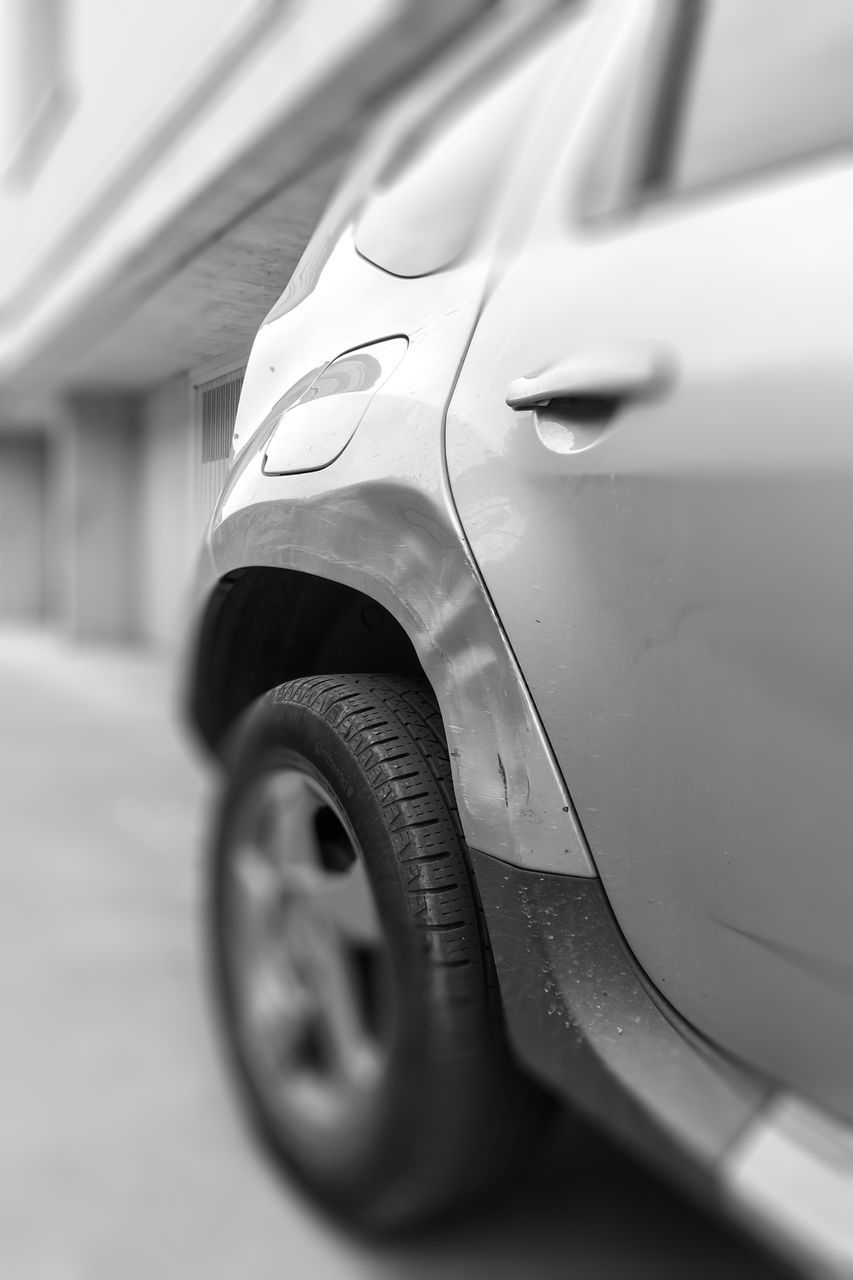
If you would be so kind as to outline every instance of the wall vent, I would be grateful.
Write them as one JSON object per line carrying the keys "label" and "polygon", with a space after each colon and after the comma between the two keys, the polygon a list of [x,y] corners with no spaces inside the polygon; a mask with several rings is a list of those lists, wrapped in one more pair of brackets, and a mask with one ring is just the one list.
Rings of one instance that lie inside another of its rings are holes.
{"label": "wall vent", "polygon": [[226,478],[232,436],[245,370],[244,366],[200,384],[196,388],[197,417],[200,437],[199,464],[197,471],[197,494],[199,515],[202,525],[209,520]]}
{"label": "wall vent", "polygon": [[240,369],[202,384],[197,388],[201,403],[202,465],[228,459],[231,440],[245,369]]}

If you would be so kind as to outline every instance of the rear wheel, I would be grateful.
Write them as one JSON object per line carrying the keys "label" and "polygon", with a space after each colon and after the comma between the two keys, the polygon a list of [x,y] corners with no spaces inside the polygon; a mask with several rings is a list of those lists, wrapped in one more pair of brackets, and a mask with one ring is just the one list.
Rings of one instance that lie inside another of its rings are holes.
{"label": "rear wheel", "polygon": [[278,1158],[326,1205],[366,1227],[387,1230],[409,1226],[479,1194],[507,1169],[545,1111],[544,1095],[515,1068],[505,1043],[494,983],[455,805],[441,720],[427,684],[394,676],[306,677],[281,686],[256,702],[235,735],[214,850],[211,937],[215,985],[227,1045],[250,1116]]}

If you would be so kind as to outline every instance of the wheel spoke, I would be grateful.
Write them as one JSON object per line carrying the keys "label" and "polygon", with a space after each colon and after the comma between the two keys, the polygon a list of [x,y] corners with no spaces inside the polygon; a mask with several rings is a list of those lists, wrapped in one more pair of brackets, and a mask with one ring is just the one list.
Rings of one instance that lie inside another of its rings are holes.
{"label": "wheel spoke", "polygon": [[294,771],[277,773],[267,780],[263,795],[263,840],[273,862],[282,870],[296,866],[317,866],[318,847],[312,819],[318,808],[317,798],[308,787],[305,776]]}
{"label": "wheel spoke", "polygon": [[316,949],[312,967],[312,978],[317,988],[319,1025],[336,1073],[354,1083],[361,1083],[376,1067],[378,1060],[374,1045],[365,1025],[364,1012],[350,953],[331,921],[318,929],[315,936]]}
{"label": "wheel spoke", "polygon": [[261,849],[247,841],[236,850],[231,866],[231,872],[234,878],[240,907],[247,912],[255,913],[269,907],[275,899],[278,892],[278,871]]}
{"label": "wheel spoke", "polygon": [[365,866],[360,857],[345,872],[327,874],[323,877],[315,896],[316,907],[333,925],[345,939],[364,945],[379,945],[381,938],[381,929],[374,897]]}
{"label": "wheel spoke", "polygon": [[283,769],[259,778],[248,809],[242,842],[236,845],[232,863],[233,901],[232,952],[240,974],[240,1000],[243,1023],[257,1067],[280,1098],[304,1099],[306,1089],[339,1101],[374,1081],[381,1061],[363,963],[365,949],[380,951],[382,932],[365,862],[331,796],[310,774],[294,769]]}
{"label": "wheel spoke", "polygon": [[282,1065],[283,1060],[293,1055],[305,1034],[308,1021],[312,1011],[312,1004],[305,991],[292,977],[281,971],[274,974],[267,968],[262,968],[250,979],[245,997],[246,1017],[256,1042],[263,1047],[266,1056],[273,1058],[276,1066]]}
{"label": "wheel spoke", "polygon": [[340,872],[328,872],[320,868],[304,866],[282,866],[276,873],[277,888],[285,899],[293,903],[303,898],[306,909],[328,921],[349,941],[361,945],[378,946],[381,940],[381,928],[375,902],[367,873],[361,860],[357,859],[348,870]]}
{"label": "wheel spoke", "polygon": [[345,937],[361,944],[379,944],[381,932],[370,882],[362,858],[355,855],[350,866],[343,871],[329,871],[322,864],[320,847],[314,820],[323,803],[305,775],[294,771],[275,775],[267,781],[263,797],[264,813],[264,844],[277,871],[279,890],[284,898],[304,897],[310,900],[311,906],[333,922]]}

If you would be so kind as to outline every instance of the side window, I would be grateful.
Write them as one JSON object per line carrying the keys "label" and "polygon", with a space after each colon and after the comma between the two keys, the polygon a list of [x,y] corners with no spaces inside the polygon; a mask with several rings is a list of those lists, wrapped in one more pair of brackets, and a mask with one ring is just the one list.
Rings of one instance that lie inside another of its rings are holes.
{"label": "side window", "polygon": [[355,232],[356,249],[366,258],[392,274],[407,277],[423,276],[453,265],[468,248],[487,205],[513,137],[524,117],[541,76],[548,49],[540,47],[520,64],[504,70],[441,114],[419,138],[409,138],[369,199]]}
{"label": "side window", "polygon": [[669,192],[687,191],[783,164],[817,152],[853,144],[853,4],[846,0],[707,0],[700,7],[691,46],[680,53],[689,60],[677,119],[670,140],[668,161],[658,181]]}

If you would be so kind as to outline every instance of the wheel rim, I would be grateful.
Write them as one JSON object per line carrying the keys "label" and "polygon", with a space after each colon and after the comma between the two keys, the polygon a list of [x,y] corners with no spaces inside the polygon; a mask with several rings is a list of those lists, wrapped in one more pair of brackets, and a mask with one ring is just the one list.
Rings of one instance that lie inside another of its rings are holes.
{"label": "wheel rim", "polygon": [[388,1033],[388,964],[374,898],[359,845],[336,799],[318,778],[291,766],[266,773],[247,791],[237,822],[237,834],[226,871],[225,954],[234,1013],[247,1066],[268,1109],[292,1135],[315,1144],[323,1130],[335,1135],[364,1116],[367,1101],[378,1092],[386,1056]]}

